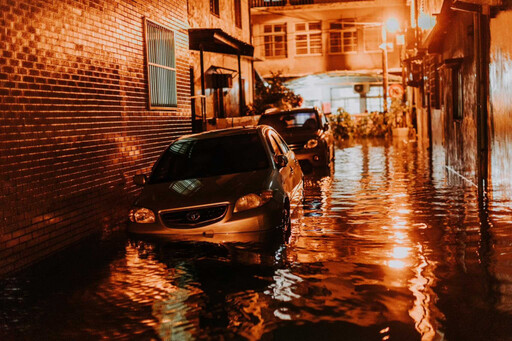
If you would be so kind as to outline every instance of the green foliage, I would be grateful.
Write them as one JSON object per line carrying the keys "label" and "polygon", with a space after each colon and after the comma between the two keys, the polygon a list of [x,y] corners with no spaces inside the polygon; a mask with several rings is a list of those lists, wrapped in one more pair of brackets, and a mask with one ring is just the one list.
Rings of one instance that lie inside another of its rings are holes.
{"label": "green foliage", "polygon": [[406,119],[405,121],[406,114],[408,109],[406,105],[404,105],[400,99],[394,98],[393,98],[391,102],[389,113],[390,115],[390,124],[393,128],[400,127],[405,127],[406,125]]}
{"label": "green foliage", "polygon": [[333,134],[338,138],[343,139],[348,138],[352,136],[355,130],[355,123],[350,114],[346,112],[343,108],[339,108],[336,114],[330,116],[329,119],[331,126],[333,130]]}
{"label": "green foliage", "polygon": [[280,72],[276,73],[272,73],[272,77],[268,79],[266,85],[262,82],[256,82],[256,96],[252,110],[258,114],[263,113],[266,109],[273,108],[283,109],[296,107],[300,105],[302,98],[284,85],[285,79],[282,77]]}
{"label": "green foliage", "polygon": [[330,120],[334,135],[338,139],[371,137],[385,137],[391,129],[391,125],[390,114],[384,113],[373,112],[369,114],[363,115],[355,119],[342,108],[339,108],[336,114],[330,115]]}

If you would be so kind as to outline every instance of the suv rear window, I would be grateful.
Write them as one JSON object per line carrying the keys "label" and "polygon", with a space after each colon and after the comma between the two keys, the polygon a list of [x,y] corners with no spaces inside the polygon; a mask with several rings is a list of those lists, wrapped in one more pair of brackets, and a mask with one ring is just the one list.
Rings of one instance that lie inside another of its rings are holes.
{"label": "suv rear window", "polygon": [[285,113],[278,114],[262,115],[259,121],[259,124],[263,124],[271,126],[280,132],[291,129],[309,130],[313,131],[319,129],[319,125],[316,113],[314,112],[283,112]]}

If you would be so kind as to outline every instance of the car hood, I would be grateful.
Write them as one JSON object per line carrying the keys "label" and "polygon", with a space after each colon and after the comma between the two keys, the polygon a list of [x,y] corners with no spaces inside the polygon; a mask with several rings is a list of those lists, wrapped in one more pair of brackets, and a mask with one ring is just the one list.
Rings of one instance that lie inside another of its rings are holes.
{"label": "car hood", "polygon": [[135,205],[141,207],[146,207],[158,211],[163,209],[167,209],[225,202],[235,203],[238,198],[249,193],[258,193],[262,190],[268,187],[272,177],[272,169],[265,170],[232,174],[212,177],[193,179],[188,179],[162,183],[145,185],[139,198],[136,200]]}
{"label": "car hood", "polygon": [[309,140],[315,138],[319,136],[319,132],[318,130],[316,131],[283,131],[278,133],[283,137],[287,144],[289,144],[305,143]]}

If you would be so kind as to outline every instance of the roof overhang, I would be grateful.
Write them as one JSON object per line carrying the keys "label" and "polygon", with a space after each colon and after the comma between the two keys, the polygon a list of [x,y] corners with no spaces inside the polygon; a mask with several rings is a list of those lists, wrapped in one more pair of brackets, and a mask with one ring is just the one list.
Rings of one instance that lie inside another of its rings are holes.
{"label": "roof overhang", "polygon": [[442,45],[446,35],[449,30],[455,12],[464,12],[486,14],[491,14],[491,9],[495,9],[501,4],[501,0],[444,0],[441,10],[437,18],[437,23],[423,42],[423,46],[427,47],[429,53],[440,53],[442,50]]}
{"label": "roof overhang", "polygon": [[192,50],[218,53],[251,57],[253,56],[254,50],[253,46],[233,37],[229,35],[221,29],[216,28],[196,29],[188,29],[189,35],[189,49]]}

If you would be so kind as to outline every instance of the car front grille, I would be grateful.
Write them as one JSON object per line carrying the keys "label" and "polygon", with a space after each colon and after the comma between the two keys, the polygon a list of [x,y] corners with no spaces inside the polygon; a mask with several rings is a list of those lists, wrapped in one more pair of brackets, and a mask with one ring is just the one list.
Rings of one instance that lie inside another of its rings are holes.
{"label": "car front grille", "polygon": [[166,212],[162,212],[159,214],[164,225],[170,228],[190,228],[202,226],[220,221],[226,214],[228,206],[227,204],[213,206],[194,208]]}

